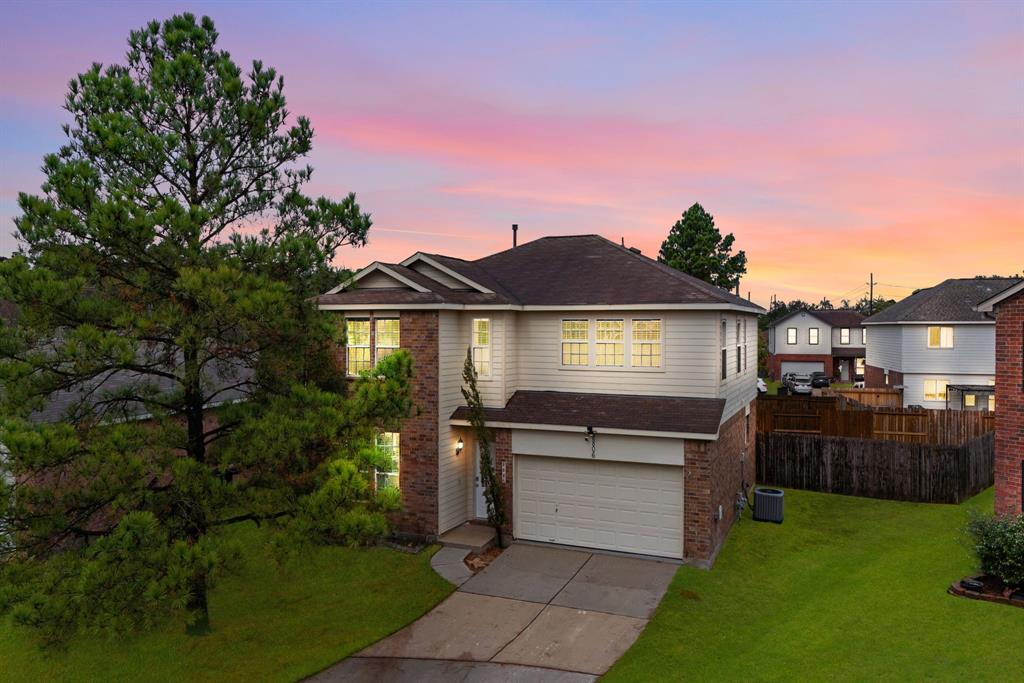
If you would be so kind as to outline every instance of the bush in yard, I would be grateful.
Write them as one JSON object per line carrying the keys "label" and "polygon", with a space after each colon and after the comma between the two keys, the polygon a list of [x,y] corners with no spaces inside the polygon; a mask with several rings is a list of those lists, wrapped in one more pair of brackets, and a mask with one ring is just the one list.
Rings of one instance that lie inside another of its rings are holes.
{"label": "bush in yard", "polygon": [[970,521],[967,530],[973,538],[975,553],[985,574],[999,578],[1009,588],[1024,586],[1024,515],[1014,517],[999,517],[977,516]]}

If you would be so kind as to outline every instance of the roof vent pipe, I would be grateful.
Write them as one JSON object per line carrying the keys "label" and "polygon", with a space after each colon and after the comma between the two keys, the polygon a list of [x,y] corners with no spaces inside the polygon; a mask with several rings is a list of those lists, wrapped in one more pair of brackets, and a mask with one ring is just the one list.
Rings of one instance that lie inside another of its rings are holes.
{"label": "roof vent pipe", "polygon": [[517,238],[518,224],[512,224],[513,242],[513,248],[517,246]]}

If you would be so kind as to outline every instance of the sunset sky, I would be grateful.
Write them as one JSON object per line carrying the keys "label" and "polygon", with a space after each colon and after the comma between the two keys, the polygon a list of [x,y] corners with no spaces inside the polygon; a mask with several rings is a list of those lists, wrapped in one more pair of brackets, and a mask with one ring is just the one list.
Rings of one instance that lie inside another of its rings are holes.
{"label": "sunset sky", "polygon": [[41,157],[61,144],[66,81],[93,62],[122,62],[128,31],[185,9],[214,18],[223,46],[243,66],[258,58],[283,73],[290,111],[309,116],[316,131],[310,192],[338,197],[352,190],[374,218],[369,247],[339,254],[339,263],[355,268],[374,260],[398,260],[420,249],[473,259],[510,246],[510,223],[520,224],[520,241],[553,234],[598,233],[655,255],[670,225],[697,200],[748,254],[749,271],[741,287],[763,305],[771,298],[857,298],[873,270],[881,293],[896,298],[949,277],[1024,271],[1024,2],[927,3],[473,4],[34,3],[0,4],[0,256],[12,252],[17,191],[39,191]]}

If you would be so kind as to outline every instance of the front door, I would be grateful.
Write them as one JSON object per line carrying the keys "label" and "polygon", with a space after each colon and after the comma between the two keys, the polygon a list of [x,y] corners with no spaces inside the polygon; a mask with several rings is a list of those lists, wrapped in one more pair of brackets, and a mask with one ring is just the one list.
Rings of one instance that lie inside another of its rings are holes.
{"label": "front door", "polygon": [[474,479],[475,487],[474,502],[474,508],[475,517],[482,519],[487,519],[487,508],[482,479],[480,472],[480,460],[479,447],[474,447]]}

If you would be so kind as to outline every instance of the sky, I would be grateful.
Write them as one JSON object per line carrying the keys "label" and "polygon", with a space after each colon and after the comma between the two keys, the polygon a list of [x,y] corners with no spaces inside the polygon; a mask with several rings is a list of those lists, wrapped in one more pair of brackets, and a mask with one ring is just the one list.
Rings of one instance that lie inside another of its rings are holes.
{"label": "sky", "polygon": [[13,252],[17,192],[39,192],[42,156],[60,147],[67,81],[94,62],[123,64],[127,34],[147,21],[187,10],[213,17],[225,48],[241,66],[260,59],[283,74],[290,111],[309,117],[316,132],[309,163],[316,169],[308,193],[340,198],[352,190],[375,221],[367,247],[339,251],[338,263],[355,269],[376,260],[395,262],[420,250],[474,259],[511,246],[511,223],[518,223],[520,242],[548,235],[597,233],[655,256],[670,227],[686,208],[699,201],[749,258],[741,290],[763,305],[771,299],[857,299],[873,272],[878,294],[899,298],[948,278],[1024,271],[1024,1],[955,3],[507,3],[11,3],[0,4],[0,256]]}

